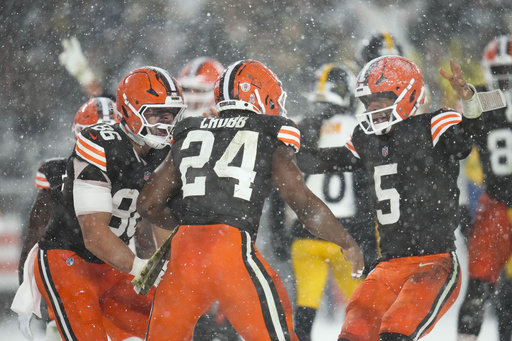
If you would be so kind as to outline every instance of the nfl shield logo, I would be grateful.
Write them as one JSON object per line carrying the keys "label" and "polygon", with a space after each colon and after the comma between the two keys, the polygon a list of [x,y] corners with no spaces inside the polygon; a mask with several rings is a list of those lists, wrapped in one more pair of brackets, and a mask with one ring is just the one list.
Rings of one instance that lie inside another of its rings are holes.
{"label": "nfl shield logo", "polygon": [[149,171],[145,171],[144,174],[144,179],[146,182],[149,178],[151,174],[151,172]]}
{"label": "nfl shield logo", "polygon": [[386,146],[387,147],[383,147],[382,150],[382,155],[386,157],[388,154],[388,147]]}
{"label": "nfl shield logo", "polygon": [[69,267],[70,266],[74,265],[74,258],[72,257],[70,257],[66,259],[66,263]]}

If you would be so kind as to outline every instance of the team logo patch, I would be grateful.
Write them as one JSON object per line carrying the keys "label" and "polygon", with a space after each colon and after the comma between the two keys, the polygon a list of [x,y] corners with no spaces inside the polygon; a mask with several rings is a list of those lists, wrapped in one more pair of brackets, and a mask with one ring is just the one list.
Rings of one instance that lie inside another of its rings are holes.
{"label": "team logo patch", "polygon": [[382,155],[386,157],[387,156],[388,156],[389,151],[387,146],[385,147],[383,147],[382,150]]}
{"label": "team logo patch", "polygon": [[70,266],[74,265],[74,258],[72,257],[70,257],[66,259],[66,263],[69,267]]}
{"label": "team logo patch", "polygon": [[151,174],[151,172],[149,171],[145,171],[144,174],[144,181],[147,181],[149,178]]}
{"label": "team logo patch", "polygon": [[250,84],[245,82],[245,83],[240,84],[240,87],[242,91],[247,92],[250,90]]}

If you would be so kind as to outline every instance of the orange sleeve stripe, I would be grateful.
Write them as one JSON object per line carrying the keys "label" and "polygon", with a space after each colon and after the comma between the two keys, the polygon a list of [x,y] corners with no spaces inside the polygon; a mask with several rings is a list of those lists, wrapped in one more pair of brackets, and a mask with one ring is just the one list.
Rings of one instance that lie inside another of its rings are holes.
{"label": "orange sleeve stripe", "polygon": [[438,115],[435,117],[433,119],[431,123],[431,128],[435,126],[441,122],[446,120],[449,119],[458,119],[459,121],[459,123],[462,119],[460,114],[459,113],[451,112],[450,113],[442,114],[443,115]]}
{"label": "orange sleeve stripe", "polygon": [[279,133],[285,134],[289,134],[292,135],[298,139],[300,139],[300,131],[297,129],[292,127],[284,126],[280,129]]}
{"label": "orange sleeve stripe", "polygon": [[286,144],[292,146],[295,150],[297,153],[300,149],[300,131],[296,128],[289,126],[284,126],[279,130],[277,138]]}
{"label": "orange sleeve stripe", "polygon": [[450,121],[443,121],[443,123],[438,125],[435,130],[432,134],[433,138],[436,138],[441,132],[442,129],[444,133],[444,128],[449,126],[454,125],[460,122],[460,120],[454,120]]}
{"label": "orange sleeve stripe", "polygon": [[442,114],[437,116],[432,119],[431,126],[431,131],[433,143],[434,147],[439,140],[441,136],[448,128],[461,122],[462,121],[461,114],[453,112]]}
{"label": "orange sleeve stripe", "polygon": [[85,139],[80,135],[77,141],[75,149],[78,155],[89,162],[95,165],[102,170],[106,172],[106,156],[103,148]]}
{"label": "orange sleeve stripe", "polygon": [[352,153],[355,157],[360,158],[359,154],[358,153],[353,145],[352,140],[352,136],[349,141],[347,141],[345,145]]}
{"label": "orange sleeve stripe", "polygon": [[50,188],[50,184],[48,180],[41,174],[42,175],[37,174],[35,178],[35,187],[38,188],[44,189],[48,189]]}
{"label": "orange sleeve stripe", "polygon": [[300,142],[299,144],[296,140],[292,139],[282,138],[282,137],[278,139],[280,140],[284,143],[293,147],[296,152],[298,152],[300,149]]}

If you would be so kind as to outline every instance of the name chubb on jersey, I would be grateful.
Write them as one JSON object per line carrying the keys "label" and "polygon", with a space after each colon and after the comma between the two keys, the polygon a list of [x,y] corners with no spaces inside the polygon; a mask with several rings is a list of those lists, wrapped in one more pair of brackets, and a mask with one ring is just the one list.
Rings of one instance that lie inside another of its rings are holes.
{"label": "name chubb on jersey", "polygon": [[218,118],[214,117],[204,118],[201,123],[200,128],[208,129],[221,128],[225,127],[230,128],[243,128],[245,125],[248,117],[242,117],[238,117],[222,118]]}

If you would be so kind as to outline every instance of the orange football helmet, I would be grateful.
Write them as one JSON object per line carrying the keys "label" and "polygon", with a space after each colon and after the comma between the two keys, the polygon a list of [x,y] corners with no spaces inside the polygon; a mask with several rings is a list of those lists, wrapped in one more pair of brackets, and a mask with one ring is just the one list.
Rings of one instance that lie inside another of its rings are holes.
{"label": "orange football helmet", "polygon": [[121,115],[121,123],[132,139],[140,145],[146,144],[153,148],[160,149],[169,144],[171,137],[171,132],[173,127],[172,122],[159,122],[155,124],[150,124],[145,116],[145,112],[149,109],[153,109],[157,110],[166,109],[171,113],[174,119],[183,112],[186,107],[181,88],[176,79],[165,70],[157,67],[147,66],[132,71],[125,76],[118,85],[117,94],[117,108]]}
{"label": "orange football helmet", "polygon": [[201,116],[204,112],[208,112],[210,108],[215,106],[213,90],[216,79],[220,76],[224,69],[223,65],[215,59],[206,57],[198,57],[188,62],[181,71],[177,79],[182,88],[185,102],[187,109],[184,114],[187,116]]}
{"label": "orange football helmet", "polygon": [[286,116],[285,102],[286,98],[286,92],[282,89],[280,80],[271,70],[259,61],[251,60],[241,60],[230,65],[216,81],[214,90],[216,107],[218,111],[237,109],[238,110],[246,110],[265,115],[279,115]]}
{"label": "orange football helmet", "polygon": [[119,122],[119,118],[116,111],[114,102],[110,99],[106,97],[97,97],[89,100],[81,106],[75,116],[72,129],[75,139],[77,138],[79,133],[86,127],[99,123],[106,123],[110,124]]}
{"label": "orange football helmet", "polygon": [[488,86],[491,90],[495,90],[500,89],[504,91],[512,90],[512,36],[507,36],[503,35],[495,38],[485,47],[481,64],[483,68],[486,82]]}
{"label": "orange football helmet", "polygon": [[[412,61],[400,56],[383,56],[372,60],[366,64],[357,77],[355,96],[361,100],[366,107],[368,103],[371,95],[377,94],[383,96],[395,99],[392,106],[374,111],[361,113],[356,115],[360,125],[367,134],[380,134],[389,132],[391,126],[411,116],[415,115],[419,106],[425,102],[425,93],[424,86],[420,69]],[[388,122],[375,124],[372,119],[372,115],[387,110],[391,110],[391,114]]]}

